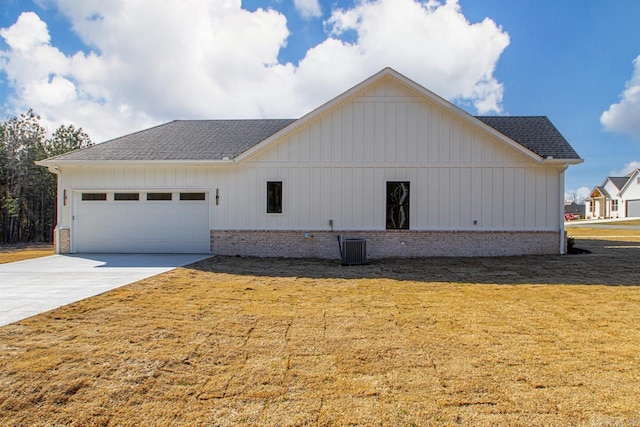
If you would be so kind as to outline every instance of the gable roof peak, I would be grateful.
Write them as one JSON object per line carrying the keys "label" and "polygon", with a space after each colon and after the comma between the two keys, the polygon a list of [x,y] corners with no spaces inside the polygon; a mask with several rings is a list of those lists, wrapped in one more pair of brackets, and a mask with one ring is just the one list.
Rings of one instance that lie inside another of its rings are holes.
{"label": "gable roof peak", "polygon": [[546,116],[474,116],[429,90],[390,67],[386,67],[298,119],[246,119],[200,120],[176,120],[114,139],[94,146],[42,161],[43,165],[64,162],[105,161],[109,162],[126,161],[201,161],[205,162],[232,159],[234,163],[242,162],[289,133],[297,130],[341,104],[352,100],[365,90],[388,78],[410,89],[426,101],[432,103],[469,124],[482,130],[517,150],[536,162],[575,164],[583,161]]}
{"label": "gable roof peak", "polygon": [[611,182],[619,191],[622,190],[622,189],[630,178],[630,176],[618,177],[612,176],[608,176],[603,183],[603,187],[607,180]]}

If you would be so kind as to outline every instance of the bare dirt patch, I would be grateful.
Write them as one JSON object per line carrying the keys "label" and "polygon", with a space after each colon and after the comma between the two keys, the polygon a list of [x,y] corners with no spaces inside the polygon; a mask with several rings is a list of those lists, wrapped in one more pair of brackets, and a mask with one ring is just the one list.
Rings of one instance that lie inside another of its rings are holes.
{"label": "bare dirt patch", "polygon": [[578,239],[575,244],[593,252],[587,255],[493,258],[444,258],[377,261],[367,266],[341,267],[338,261],[232,258],[215,257],[0,329],[0,425],[551,425],[640,425],[640,274],[636,266],[640,248],[632,242]]}

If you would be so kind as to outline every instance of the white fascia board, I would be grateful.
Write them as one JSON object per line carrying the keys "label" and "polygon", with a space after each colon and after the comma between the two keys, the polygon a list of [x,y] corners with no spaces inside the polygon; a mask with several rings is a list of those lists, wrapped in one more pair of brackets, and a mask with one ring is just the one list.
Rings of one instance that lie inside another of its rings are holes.
{"label": "white fascia board", "polygon": [[550,158],[542,158],[541,163],[548,164],[558,164],[575,165],[580,164],[584,162],[584,159],[578,158],[580,159],[572,159]]}

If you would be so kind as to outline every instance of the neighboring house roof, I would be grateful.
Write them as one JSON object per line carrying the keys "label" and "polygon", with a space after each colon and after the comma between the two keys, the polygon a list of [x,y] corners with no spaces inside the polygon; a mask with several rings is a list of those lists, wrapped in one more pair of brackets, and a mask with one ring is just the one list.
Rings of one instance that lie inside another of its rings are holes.
{"label": "neighboring house roof", "polygon": [[565,213],[570,213],[574,214],[585,215],[585,204],[579,204],[574,202],[572,203],[566,203],[564,207]]}
{"label": "neighboring house roof", "polygon": [[548,118],[544,116],[477,116],[478,119],[502,133],[506,136],[515,141],[544,158],[571,159],[579,159],[579,156]]}
{"label": "neighboring house roof", "polygon": [[474,117],[392,69],[386,68],[299,119],[219,120],[178,120],[92,146],[38,162],[42,166],[90,161],[95,162],[136,162],[179,161],[190,162],[226,161],[239,162],[278,140],[285,133],[294,130],[314,119],[329,109],[384,78],[392,78],[445,109],[492,134],[536,161],[564,162],[574,164],[583,162],[566,140],[546,117]]}
{"label": "neighboring house roof", "polygon": [[626,176],[627,180],[623,186],[618,188],[620,188],[620,193],[618,194],[622,195],[626,190],[628,188],[632,185],[633,182],[638,182],[637,179],[638,174],[640,174],[640,169],[635,169],[627,175]]}
{"label": "neighboring house roof", "polygon": [[115,139],[83,149],[63,154],[48,160],[58,160],[91,161],[95,160],[114,161],[194,160],[221,160],[225,158],[232,159],[295,121],[294,119],[280,119],[268,120],[177,120]]}
{"label": "neighboring house roof", "polygon": [[607,179],[611,181],[615,186],[618,190],[621,190],[630,178],[629,176],[625,177],[607,177]]}
{"label": "neighboring house roof", "polygon": [[591,200],[595,198],[605,197],[610,199],[611,197],[609,193],[601,186],[596,186],[592,191],[589,198],[585,199],[586,200]]}

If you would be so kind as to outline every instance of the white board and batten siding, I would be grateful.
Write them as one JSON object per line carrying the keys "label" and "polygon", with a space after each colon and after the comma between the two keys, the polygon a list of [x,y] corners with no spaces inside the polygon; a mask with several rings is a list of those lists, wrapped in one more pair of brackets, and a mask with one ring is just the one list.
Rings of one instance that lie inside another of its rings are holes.
{"label": "white board and batten siding", "polygon": [[[119,166],[63,167],[63,187],[77,194],[85,190],[189,191],[207,191],[208,225],[211,230],[328,230],[330,218],[336,230],[386,230],[386,181],[410,181],[410,229],[415,230],[456,230],[557,231],[560,225],[561,166],[539,164],[491,134],[392,79],[383,79],[373,86],[335,106],[236,165],[218,166]],[[266,214],[266,186],[268,181],[283,181],[283,214]],[[60,217],[62,227],[72,215],[69,202]],[[220,192],[219,205],[215,200],[216,191]]]}
{"label": "white board and batten siding", "polygon": [[[226,170],[218,183],[226,195],[223,205],[214,218],[214,227],[221,229],[327,229],[331,218],[336,230],[385,230],[386,181],[410,181],[410,228],[417,230],[557,230],[560,224],[559,207],[560,170],[558,166],[538,165],[502,141],[391,80],[384,80],[360,95],[339,105],[250,158],[238,168]],[[264,210],[266,181],[283,181],[283,215],[267,215]]]}

